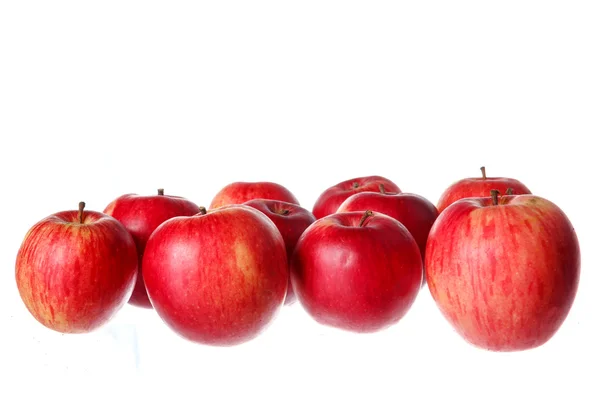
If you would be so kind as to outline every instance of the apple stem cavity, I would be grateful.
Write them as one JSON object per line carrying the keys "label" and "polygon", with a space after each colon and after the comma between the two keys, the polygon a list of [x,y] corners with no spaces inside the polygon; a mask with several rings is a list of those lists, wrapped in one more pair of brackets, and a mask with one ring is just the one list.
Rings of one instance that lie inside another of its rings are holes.
{"label": "apple stem cavity", "polygon": [[513,195],[514,193],[512,188],[508,188],[506,192],[506,195]]}
{"label": "apple stem cavity", "polygon": [[359,227],[363,227],[363,226],[365,222],[368,217],[373,216],[373,212],[371,210],[367,210],[363,215],[359,223]]}
{"label": "apple stem cavity", "polygon": [[359,186],[358,182],[354,182],[352,185],[353,188],[355,189],[359,187]]}
{"label": "apple stem cavity", "polygon": [[158,191],[158,195],[163,196],[164,194],[164,190],[163,188],[159,188]]}
{"label": "apple stem cavity", "polygon": [[204,215],[207,214],[207,211],[205,207],[201,206],[199,208],[199,213],[200,215]]}
{"label": "apple stem cavity", "polygon": [[499,190],[493,189],[492,191],[491,189],[491,194],[493,205],[498,205],[498,200]]}
{"label": "apple stem cavity", "polygon": [[487,179],[486,173],[485,166],[484,166],[480,167],[480,168],[482,175],[483,179]]}
{"label": "apple stem cavity", "polygon": [[289,214],[291,212],[287,209],[282,209],[284,210],[281,210],[277,213],[284,216]]}
{"label": "apple stem cavity", "polygon": [[78,219],[80,224],[83,224],[84,218],[84,214],[85,202],[81,201],[80,203],[79,201],[78,214]]}

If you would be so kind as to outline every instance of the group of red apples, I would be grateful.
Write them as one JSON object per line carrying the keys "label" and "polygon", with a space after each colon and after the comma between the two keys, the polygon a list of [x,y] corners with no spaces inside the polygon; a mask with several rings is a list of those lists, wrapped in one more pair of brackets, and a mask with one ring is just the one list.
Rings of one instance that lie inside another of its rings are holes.
{"label": "group of red apples", "polygon": [[409,310],[425,284],[444,317],[465,340],[480,348],[495,351],[516,351],[534,348],[547,342],[559,329],[570,310],[578,288],[580,269],[580,252],[577,236],[567,216],[557,205],[537,195],[516,179],[487,177],[482,166],[482,177],[459,179],[445,190],[436,206],[418,194],[403,193],[393,181],[380,176],[362,177],[341,182],[323,191],[310,211],[302,207],[290,190],[274,182],[235,182],[224,187],[213,199],[208,210],[183,197],[168,195],[161,188],[156,195],[126,194],[115,199],[102,212],[86,210],[83,201],[77,210],[59,212],[37,222],[26,234],[16,257],[16,281],[22,301],[35,319],[48,328],[63,333],[87,333],[107,323],[126,303],[154,310],[169,328],[190,341],[215,346],[231,346],[250,341],[267,328],[282,308],[298,302],[317,323],[353,332],[374,333],[397,323]]}

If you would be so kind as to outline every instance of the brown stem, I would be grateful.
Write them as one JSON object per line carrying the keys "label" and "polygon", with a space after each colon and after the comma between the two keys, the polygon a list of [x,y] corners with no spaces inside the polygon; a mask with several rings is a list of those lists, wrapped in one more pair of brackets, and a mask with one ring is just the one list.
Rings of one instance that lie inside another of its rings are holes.
{"label": "brown stem", "polygon": [[480,167],[480,168],[482,175],[483,179],[487,179],[486,173],[485,166],[484,166]]}
{"label": "brown stem", "polygon": [[284,216],[289,214],[290,212],[290,210],[286,209],[282,210],[281,209],[278,213],[278,214],[283,215],[284,215]]}
{"label": "brown stem", "polygon": [[81,224],[83,224],[84,216],[84,214],[85,202],[81,201],[83,202],[79,202],[78,217],[80,225]]}
{"label": "brown stem", "polygon": [[384,186],[385,185],[381,183],[380,185],[379,183],[379,187],[380,193],[385,194],[386,194],[386,190]]}
{"label": "brown stem", "polygon": [[362,227],[365,222],[367,218],[373,215],[373,212],[371,210],[367,210],[363,215],[359,223],[359,227]]}
{"label": "brown stem", "polygon": [[506,195],[513,195],[514,193],[512,188],[508,188],[506,192]]}
{"label": "brown stem", "polygon": [[164,190],[163,188],[159,188],[158,191],[158,195],[163,196],[164,194]]}
{"label": "brown stem", "polygon": [[354,189],[355,187],[355,189],[359,187],[359,183],[358,182],[354,182],[352,185]]}
{"label": "brown stem", "polygon": [[201,215],[205,215],[207,212],[206,208],[202,206],[200,206],[199,209],[199,214]]}
{"label": "brown stem", "polygon": [[491,194],[493,205],[498,205],[498,200],[499,190],[493,189],[491,190]]}

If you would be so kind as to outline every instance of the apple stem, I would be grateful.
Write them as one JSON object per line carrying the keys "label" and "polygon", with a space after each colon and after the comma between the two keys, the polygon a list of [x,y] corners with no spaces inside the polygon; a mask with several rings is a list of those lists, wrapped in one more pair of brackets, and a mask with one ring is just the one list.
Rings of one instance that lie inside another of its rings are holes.
{"label": "apple stem", "polygon": [[79,202],[78,217],[80,225],[81,224],[83,224],[84,216],[84,214],[85,202],[81,201],[83,202]]}
{"label": "apple stem", "polygon": [[352,188],[356,188],[355,189],[359,187],[359,186],[358,182],[354,182],[352,186],[354,187]]}
{"label": "apple stem", "polygon": [[158,190],[158,195],[163,196],[164,194],[164,190],[165,189],[161,188],[159,189]]}
{"label": "apple stem", "polygon": [[491,190],[491,194],[493,205],[498,205],[498,200],[499,190],[493,189]]}
{"label": "apple stem", "polygon": [[512,188],[508,188],[506,192],[506,195],[513,195],[514,193]]}
{"label": "apple stem", "polygon": [[363,215],[359,223],[359,227],[362,227],[365,222],[367,218],[373,215],[373,212],[371,210],[367,210]]}
{"label": "apple stem", "polygon": [[287,209],[283,209],[285,210],[281,210],[279,213],[280,215],[284,215],[284,216],[289,214],[291,212]]}
{"label": "apple stem", "polygon": [[379,187],[380,193],[385,194],[386,194],[386,190],[384,186],[385,185],[381,183],[380,185],[379,183]]}
{"label": "apple stem", "polygon": [[487,179],[486,173],[485,166],[483,166],[480,168],[482,175],[483,179]]}
{"label": "apple stem", "polygon": [[205,207],[201,206],[199,208],[199,213],[200,215],[204,215],[207,214],[207,211]]}

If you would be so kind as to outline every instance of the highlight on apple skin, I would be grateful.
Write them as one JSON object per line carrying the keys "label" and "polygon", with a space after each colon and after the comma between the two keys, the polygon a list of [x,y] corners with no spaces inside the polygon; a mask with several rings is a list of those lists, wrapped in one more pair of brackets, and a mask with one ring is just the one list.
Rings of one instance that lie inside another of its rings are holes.
{"label": "highlight on apple skin", "polygon": [[489,197],[462,199],[452,204],[441,214],[432,227],[427,244],[425,267],[427,284],[439,310],[460,336],[474,346],[492,351],[521,351],[541,346],[551,339],[566,319],[574,301],[578,287],[580,274],[580,250],[577,236],[569,219],[559,207],[547,199],[532,194],[499,196],[500,192],[494,189]]}
{"label": "highlight on apple skin", "polygon": [[134,240],[125,228],[116,219],[100,212],[84,210],[85,203],[81,202],[78,210],[63,211],[51,215],[34,224],[27,233],[17,253],[15,268],[15,279],[21,299],[32,316],[45,327],[60,333],[89,333],[108,323],[127,302],[133,290],[137,275],[138,261]]}
{"label": "highlight on apple skin", "polygon": [[287,290],[289,275],[285,245],[282,237],[274,223],[260,211],[246,205],[230,205],[207,211],[203,207],[198,215],[187,217],[175,217],[163,223],[151,234],[145,250],[142,269],[149,298],[159,316],[167,326],[180,336],[198,344],[217,346],[232,346],[241,344],[256,337],[269,326],[283,306]]}
{"label": "highlight on apple skin", "polygon": [[179,196],[165,194],[164,189],[157,189],[157,194],[153,195],[126,194],[120,196],[109,203],[103,212],[114,217],[125,227],[132,236],[136,244],[138,255],[138,261],[139,269],[136,284],[128,303],[149,310],[152,306],[147,294],[141,269],[144,250],[148,239],[152,232],[164,221],[177,216],[191,216],[200,212],[200,207],[190,200]]}
{"label": "highlight on apple skin", "polygon": [[451,204],[458,200],[465,198],[482,197],[489,196],[491,190],[498,190],[503,194],[510,188],[513,194],[531,194],[530,189],[523,183],[516,179],[508,177],[487,177],[486,170],[483,166],[480,168],[482,176],[466,178],[459,180],[450,185],[442,194],[437,204],[437,208],[440,214]]}

